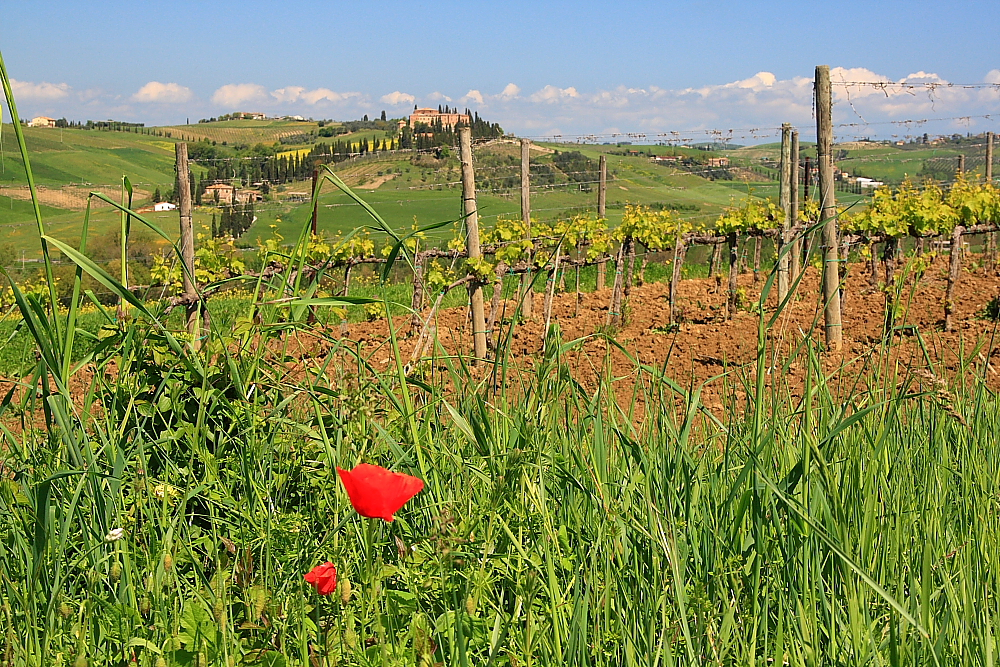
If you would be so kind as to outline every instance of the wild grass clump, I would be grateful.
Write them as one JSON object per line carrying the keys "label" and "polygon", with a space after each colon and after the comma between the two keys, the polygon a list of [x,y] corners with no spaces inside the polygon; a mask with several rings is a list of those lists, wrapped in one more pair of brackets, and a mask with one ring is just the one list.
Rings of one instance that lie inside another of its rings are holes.
{"label": "wild grass clump", "polygon": [[[388,343],[393,363],[382,373],[351,343],[309,326],[310,308],[358,308],[345,300],[311,298],[313,286],[288,278],[258,279],[244,308],[199,340],[169,324],[163,304],[141,302],[75,248],[48,238],[40,215],[39,236],[77,264],[77,284],[68,313],[58,310],[56,296],[15,294],[22,325],[31,334],[38,363],[0,402],[0,661],[8,665],[512,665],[992,665],[999,617],[998,400],[980,380],[951,386],[933,368],[917,374],[891,365],[888,351],[859,389],[845,393],[821,371],[820,352],[807,345],[796,357],[807,368],[801,389],[768,379],[763,318],[758,362],[724,380],[746,387],[746,402],[731,395],[724,414],[712,414],[699,401],[700,390],[686,390],[637,362],[627,403],[610,374],[586,390],[564,359],[584,341],[561,341],[556,328],[531,372],[497,361],[485,372],[445,353],[435,354],[430,378],[408,375],[393,336]],[[426,485],[389,523],[355,513],[335,471],[363,462],[416,476]],[[103,321],[94,334],[77,327],[84,272],[121,297],[121,311],[98,309]],[[286,364],[297,336],[308,328],[327,350],[307,363]],[[329,562],[337,568],[336,589],[322,596],[302,575]],[[307,231],[283,261],[295,265]],[[1,62],[6,97],[17,117]],[[385,294],[374,302],[392,314]]]}

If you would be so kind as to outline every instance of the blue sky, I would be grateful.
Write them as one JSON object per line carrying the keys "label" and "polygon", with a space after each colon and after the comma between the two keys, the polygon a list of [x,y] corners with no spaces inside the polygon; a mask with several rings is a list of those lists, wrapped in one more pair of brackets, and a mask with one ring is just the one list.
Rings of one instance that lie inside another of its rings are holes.
{"label": "blue sky", "polygon": [[[75,119],[108,118],[170,124],[243,109],[343,119],[382,111],[399,116],[416,104],[470,106],[514,132],[525,135],[682,131],[776,126],[785,120],[806,127],[812,121],[808,82],[817,63],[834,66],[835,80],[1000,83],[1000,16],[994,2],[656,2],[349,2],[89,2],[48,0],[44,13],[27,0],[0,0],[0,45],[10,76],[15,80],[21,116],[44,114]],[[890,135],[916,131],[917,126],[876,125],[889,120],[1000,114],[1000,92],[994,89],[914,91],[901,88],[840,88],[834,121],[874,123],[860,129],[842,128],[842,133]],[[973,118],[918,126],[921,132],[996,129],[994,119]]]}

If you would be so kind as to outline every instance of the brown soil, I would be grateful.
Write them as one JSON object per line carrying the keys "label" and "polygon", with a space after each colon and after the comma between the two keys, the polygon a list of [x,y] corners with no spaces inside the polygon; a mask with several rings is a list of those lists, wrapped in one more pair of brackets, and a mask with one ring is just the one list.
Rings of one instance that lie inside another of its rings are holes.
{"label": "brown soil", "polygon": [[[884,346],[885,294],[870,287],[867,275],[860,275],[857,264],[847,280],[843,313],[844,345],[841,352],[819,354],[825,371],[843,379],[864,377],[876,362],[883,368],[929,368],[934,375],[952,376],[960,369],[960,354],[973,373],[987,356],[997,366],[1000,353],[992,338],[997,324],[979,317],[986,303],[997,295],[1000,282],[996,277],[964,272],[957,288],[953,332],[942,331],[946,265],[940,260],[916,283],[903,287],[902,314],[896,323],[913,327],[896,333]],[[655,368],[686,388],[716,378],[705,387],[702,398],[708,407],[721,407],[726,381],[737,397],[746,395],[738,385],[756,366],[760,316],[742,309],[730,322],[725,319],[726,286],[713,279],[682,280],[677,301],[682,323],[675,331],[669,327],[668,284],[657,283],[634,287],[626,309],[627,323],[616,331],[615,338],[637,361]],[[610,358],[620,400],[629,401],[634,387],[635,363],[595,334],[605,329],[611,289],[587,294],[557,294],[553,301],[552,322],[559,326],[563,342],[588,338],[566,358],[578,381],[590,389]],[[811,332],[813,341],[823,342],[823,318],[818,299],[818,271],[810,269],[798,287],[799,298],[789,305],[766,334],[769,383],[777,374],[793,395],[800,393],[804,374],[804,353],[791,361],[786,373],[782,365]],[[516,367],[531,368],[541,353],[544,324],[541,315],[513,327],[510,355]],[[438,336],[446,351],[471,353],[471,338],[465,309],[450,309],[436,316]],[[377,348],[388,337],[384,321],[348,327],[347,337]],[[740,276],[740,288],[748,294],[759,294],[760,286],[749,274]],[[386,346],[372,356],[376,368],[385,368],[392,362]],[[400,342],[404,358],[410,358],[416,339],[408,338]],[[995,389],[1000,389],[1000,378],[991,366],[986,380]],[[513,313],[514,303],[506,300],[500,312]],[[408,318],[398,318],[397,328],[408,330]],[[535,312],[540,315],[544,300],[536,295]],[[767,318],[771,317],[776,300],[772,296]],[[733,371],[725,381],[717,377],[725,371]],[[510,322],[506,322],[501,335],[507,336]]]}
{"label": "brown soil", "polygon": [[[775,384],[793,398],[801,394],[805,372],[805,354],[791,355],[811,333],[823,370],[835,379],[832,389],[845,395],[873,380],[876,366],[887,383],[901,382],[906,369],[925,369],[935,376],[956,379],[964,359],[966,381],[989,359],[986,384],[1000,391],[1000,378],[993,367],[1000,367],[1000,350],[994,338],[998,324],[979,317],[985,305],[998,294],[999,278],[965,271],[956,290],[955,327],[951,333],[942,330],[946,264],[939,260],[917,283],[904,285],[902,314],[897,323],[913,327],[893,335],[886,346],[883,333],[885,294],[872,288],[855,264],[846,282],[843,314],[844,346],[840,352],[819,352],[823,338],[823,319],[818,307],[819,272],[810,268],[797,289],[798,295],[766,333],[767,385]],[[686,388],[705,384],[700,397],[706,406],[721,415],[730,398],[745,399],[745,382],[754,375],[757,360],[759,315],[742,309],[730,322],[725,319],[726,286],[715,279],[682,280],[679,290],[680,327],[669,328],[668,285],[659,283],[633,287],[626,309],[627,322],[614,332],[614,339],[633,356],[632,360],[597,334],[609,331],[606,326],[611,289],[580,295],[569,293],[555,295],[550,321],[559,328],[563,342],[581,340],[563,359],[578,382],[591,391],[602,374],[612,372],[620,405],[632,403],[637,377],[635,360],[645,364]],[[388,370],[394,364],[385,320],[294,334],[277,345],[271,364],[285,364],[282,374],[288,380],[300,379],[323,363],[336,338],[349,340],[366,354],[375,370]],[[542,348],[544,298],[536,294],[535,318],[509,327],[514,302],[501,302],[502,337],[510,336],[509,369],[529,371],[537,365]],[[471,338],[466,308],[439,311],[434,319],[440,348],[451,354],[471,354]],[[410,317],[395,318],[403,359],[410,359],[421,336],[408,335]],[[740,289],[747,294],[758,294],[761,286],[748,274],[739,276]],[[82,396],[91,379],[84,372],[74,378],[74,394]],[[485,378],[491,365],[485,363],[478,372]],[[11,385],[0,381],[0,394],[5,394]],[[422,345],[426,356],[436,348]],[[774,303],[765,315],[772,316]]]}

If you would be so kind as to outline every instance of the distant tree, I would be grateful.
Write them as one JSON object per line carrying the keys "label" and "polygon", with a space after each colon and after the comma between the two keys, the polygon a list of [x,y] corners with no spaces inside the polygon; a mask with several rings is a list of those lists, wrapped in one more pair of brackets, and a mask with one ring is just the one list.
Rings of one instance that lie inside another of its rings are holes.
{"label": "distant tree", "polygon": [[382,121],[386,121],[387,120],[386,115],[386,111],[384,110],[382,110],[381,115],[381,119]]}
{"label": "distant tree", "polygon": [[161,192],[158,186],[157,186],[154,191],[153,196],[153,202],[156,203],[160,202],[162,200],[161,193]]}

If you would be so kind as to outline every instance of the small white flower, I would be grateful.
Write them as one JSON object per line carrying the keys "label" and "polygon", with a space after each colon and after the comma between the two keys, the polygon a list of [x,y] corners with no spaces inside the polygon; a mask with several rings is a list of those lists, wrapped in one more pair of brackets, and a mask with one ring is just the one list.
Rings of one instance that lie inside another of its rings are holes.
{"label": "small white flower", "polygon": [[104,538],[106,542],[113,542],[118,540],[123,537],[125,532],[123,528],[114,528],[108,532],[108,533]]}

